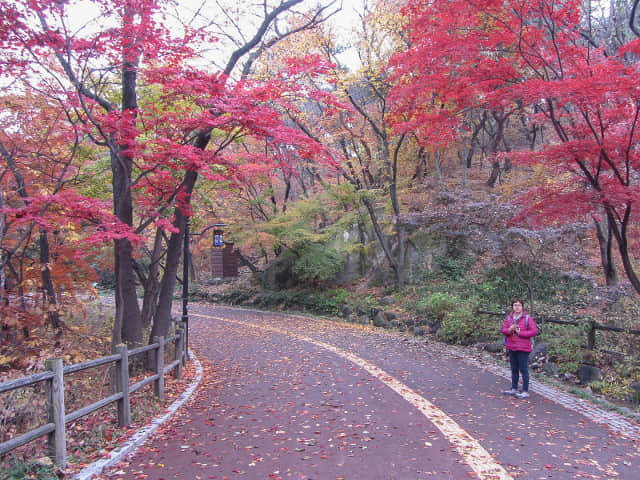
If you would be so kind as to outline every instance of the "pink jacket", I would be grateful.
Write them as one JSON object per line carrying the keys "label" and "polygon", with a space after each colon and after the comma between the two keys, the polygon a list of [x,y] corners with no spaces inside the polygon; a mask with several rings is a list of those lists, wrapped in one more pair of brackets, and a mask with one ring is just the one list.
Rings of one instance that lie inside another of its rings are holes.
{"label": "pink jacket", "polygon": [[533,318],[529,316],[528,327],[526,329],[526,318],[527,314],[523,311],[522,316],[518,319],[518,324],[520,328],[520,333],[509,334],[508,330],[514,321],[512,312],[506,318],[502,330],[503,335],[506,337],[506,349],[514,351],[531,352],[532,350],[532,345],[531,338],[536,336],[538,334],[538,330]]}

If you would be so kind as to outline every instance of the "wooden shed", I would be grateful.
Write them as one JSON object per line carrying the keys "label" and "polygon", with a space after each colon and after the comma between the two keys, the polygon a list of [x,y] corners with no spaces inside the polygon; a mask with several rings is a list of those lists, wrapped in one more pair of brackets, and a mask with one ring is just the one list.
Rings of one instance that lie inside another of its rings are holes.
{"label": "wooden shed", "polygon": [[224,232],[222,228],[225,224],[219,224],[214,231],[212,254],[212,277],[215,279],[234,277],[238,276],[239,250],[234,248],[234,242],[229,242],[224,240]]}

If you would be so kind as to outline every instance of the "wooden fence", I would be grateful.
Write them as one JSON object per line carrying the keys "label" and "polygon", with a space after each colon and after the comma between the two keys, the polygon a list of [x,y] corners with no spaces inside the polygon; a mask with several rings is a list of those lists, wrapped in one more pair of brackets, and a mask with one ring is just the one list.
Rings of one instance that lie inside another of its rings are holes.
{"label": "wooden fence", "polygon": [[[155,337],[153,344],[129,350],[126,345],[117,345],[115,354],[86,362],[65,366],[60,358],[48,359],[45,363],[47,371],[18,379],[0,383],[0,393],[6,392],[44,382],[47,401],[47,423],[5,442],[0,444],[0,457],[47,434],[48,452],[54,463],[62,467],[66,467],[66,437],[65,432],[67,424],[116,402],[118,422],[119,426],[128,426],[131,422],[130,398],[131,394],[154,381],[154,394],[162,400],[164,396],[164,375],[173,369],[175,378],[181,378],[182,367],[186,362],[185,336],[186,328],[177,328],[175,335],[167,338]],[[64,399],[64,375],[108,364],[115,363],[115,393],[92,404],[71,412],[65,412]],[[155,363],[154,374],[146,377],[133,385],[129,385],[129,358],[146,352],[153,352]],[[175,341],[174,360],[165,366],[165,345]]]}
{"label": "wooden fence", "polygon": [[[598,323],[594,320],[590,320],[587,322],[565,321],[547,317],[539,317],[535,317],[536,322],[541,324],[548,323],[552,323],[564,325],[569,325],[583,327],[588,325],[587,334],[587,348],[592,351],[595,347],[596,339],[596,332],[599,330],[636,335],[640,335],[640,330],[606,326]],[[494,316],[506,317],[507,313],[485,311],[479,310],[476,313]]]}

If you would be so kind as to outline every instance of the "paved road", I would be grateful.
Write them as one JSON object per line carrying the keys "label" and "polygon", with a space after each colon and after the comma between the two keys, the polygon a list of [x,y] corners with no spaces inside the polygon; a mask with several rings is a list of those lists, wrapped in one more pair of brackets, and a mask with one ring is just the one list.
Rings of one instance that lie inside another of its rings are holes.
{"label": "paved road", "polygon": [[[101,478],[208,479],[391,480],[446,479],[636,479],[640,478],[640,428],[534,382],[531,398],[520,400],[500,394],[509,384],[500,368],[450,352],[445,347],[395,333],[308,318],[194,304],[191,309],[190,345],[206,368],[206,379],[189,405],[125,465],[106,470]],[[608,427],[594,421],[611,423]]]}

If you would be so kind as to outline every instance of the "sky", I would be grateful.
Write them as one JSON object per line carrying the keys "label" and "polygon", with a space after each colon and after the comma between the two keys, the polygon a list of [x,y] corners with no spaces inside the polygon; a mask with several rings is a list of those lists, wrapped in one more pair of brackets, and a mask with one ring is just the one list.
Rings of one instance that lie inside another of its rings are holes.
{"label": "sky", "polygon": [[[348,45],[354,36],[353,28],[358,24],[360,16],[363,10],[363,4],[362,0],[343,0],[341,10],[333,17],[329,20],[331,25],[335,28],[336,33],[341,41]],[[340,61],[351,68],[355,70],[360,63],[355,51],[352,47],[339,55]]]}
{"label": "sky", "polygon": [[[204,22],[217,22],[224,32],[238,39],[240,35],[234,24],[241,26],[245,35],[253,35],[256,29],[250,26],[261,20],[263,11],[261,7],[262,1],[258,0],[159,0],[160,4],[168,7],[169,15],[166,23],[175,22],[177,26],[180,22],[191,22],[195,25],[200,25]],[[358,14],[362,11],[364,0],[336,0],[332,10],[340,9],[329,20],[341,43],[348,44],[353,36],[353,29],[359,19]],[[93,2],[89,0],[71,0],[68,10],[69,14],[69,23],[73,29],[91,29],[96,22],[104,21],[104,17],[100,16]],[[355,52],[348,50],[340,56],[340,60],[351,66],[357,66],[358,61]],[[305,10],[313,7],[319,3],[326,5],[330,0],[305,0],[302,4],[296,7],[297,10]],[[227,47],[219,54],[221,58],[227,59],[231,47]],[[225,6],[226,14],[221,13],[220,5]],[[275,5],[281,0],[273,0],[269,3]]]}

